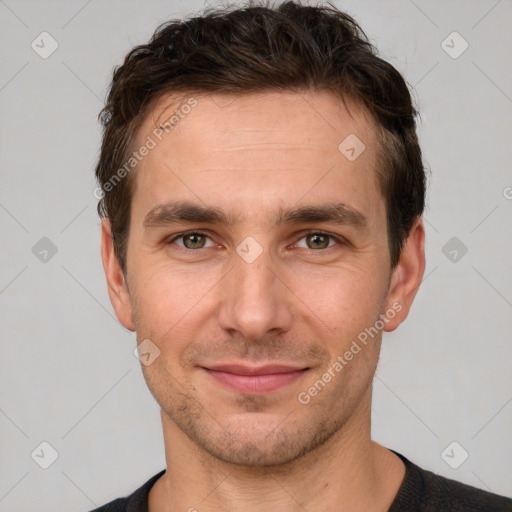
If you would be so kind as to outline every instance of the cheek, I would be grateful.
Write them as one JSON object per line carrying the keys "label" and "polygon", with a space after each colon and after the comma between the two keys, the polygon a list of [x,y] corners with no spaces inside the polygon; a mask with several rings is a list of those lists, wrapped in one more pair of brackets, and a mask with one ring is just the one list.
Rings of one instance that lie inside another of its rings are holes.
{"label": "cheek", "polygon": [[306,316],[317,317],[324,329],[330,330],[332,335],[345,339],[349,336],[357,335],[360,331],[373,324],[382,310],[386,291],[386,284],[379,274],[372,272],[366,267],[348,266],[334,269],[320,268],[313,272],[304,272],[298,277],[296,272],[294,278],[290,283],[290,287],[296,295],[296,302],[298,307]]}
{"label": "cheek", "polygon": [[215,284],[219,281],[218,272],[210,272],[193,268],[182,269],[172,268],[168,264],[158,263],[150,265],[146,264],[135,270],[136,281],[133,285],[132,304],[139,338],[149,338],[159,345],[165,340],[172,340],[166,343],[165,350],[180,350],[180,342],[184,347],[192,336],[200,330],[202,321],[214,314],[212,300]]}

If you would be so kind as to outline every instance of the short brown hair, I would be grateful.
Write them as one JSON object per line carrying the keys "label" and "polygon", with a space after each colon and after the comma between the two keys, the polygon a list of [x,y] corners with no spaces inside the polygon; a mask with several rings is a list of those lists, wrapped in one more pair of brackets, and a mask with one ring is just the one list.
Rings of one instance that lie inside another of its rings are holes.
{"label": "short brown hair", "polygon": [[111,187],[106,185],[130,157],[137,131],[154,102],[164,94],[189,92],[241,94],[269,91],[329,91],[343,99],[347,96],[362,104],[370,113],[377,127],[379,146],[379,167],[376,171],[386,206],[391,268],[397,265],[403,244],[416,218],[422,214],[425,200],[425,172],[416,132],[416,112],[405,80],[393,66],[379,57],[376,50],[354,19],[333,6],[304,6],[292,1],[287,1],[276,7],[266,3],[249,2],[245,7],[209,9],[201,15],[167,22],[158,28],[148,44],[137,46],[128,53],[122,65],[115,69],[106,104],[100,115],[104,130],[100,155],[96,168],[96,176],[100,187],[106,192],[97,205],[99,214],[111,222],[114,247],[122,268],[126,274],[126,250],[129,230],[133,177],[132,173]]}

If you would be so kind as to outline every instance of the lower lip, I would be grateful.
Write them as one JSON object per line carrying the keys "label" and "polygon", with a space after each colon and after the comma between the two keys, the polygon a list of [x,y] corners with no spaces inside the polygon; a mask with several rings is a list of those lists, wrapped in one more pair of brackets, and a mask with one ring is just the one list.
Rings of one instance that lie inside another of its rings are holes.
{"label": "lower lip", "polygon": [[220,371],[205,369],[209,375],[218,381],[238,392],[245,393],[263,393],[275,391],[298,380],[307,370],[303,370],[286,373],[282,373],[261,375],[244,375],[236,374]]}

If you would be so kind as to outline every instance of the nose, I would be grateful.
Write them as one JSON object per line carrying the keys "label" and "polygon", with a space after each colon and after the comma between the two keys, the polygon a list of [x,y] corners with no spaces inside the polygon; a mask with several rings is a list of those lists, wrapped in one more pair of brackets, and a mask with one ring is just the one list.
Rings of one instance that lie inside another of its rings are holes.
{"label": "nose", "polygon": [[287,287],[283,278],[272,262],[268,252],[264,250],[255,261],[249,263],[237,254],[233,254],[232,269],[219,284],[220,301],[219,320],[220,327],[232,335],[238,334],[248,340],[256,340],[261,339],[269,333],[278,334],[288,331],[292,324],[292,313],[291,302],[293,294]]}

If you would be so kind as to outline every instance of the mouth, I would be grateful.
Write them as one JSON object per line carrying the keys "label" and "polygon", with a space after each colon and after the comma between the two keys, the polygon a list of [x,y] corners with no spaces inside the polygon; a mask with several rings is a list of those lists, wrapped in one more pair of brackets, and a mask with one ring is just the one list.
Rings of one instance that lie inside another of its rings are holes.
{"label": "mouth", "polygon": [[207,367],[201,367],[213,379],[222,385],[231,389],[239,393],[248,394],[259,394],[272,392],[291,384],[301,378],[310,368],[292,366],[277,364],[269,364],[261,366],[252,366],[237,364],[231,364],[227,365],[215,365]]}

